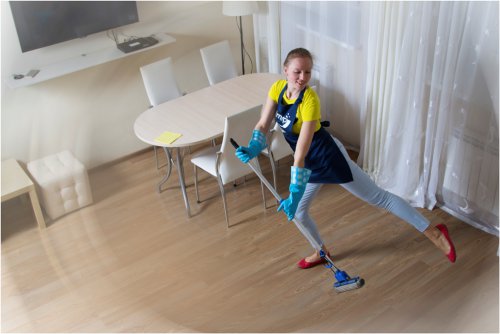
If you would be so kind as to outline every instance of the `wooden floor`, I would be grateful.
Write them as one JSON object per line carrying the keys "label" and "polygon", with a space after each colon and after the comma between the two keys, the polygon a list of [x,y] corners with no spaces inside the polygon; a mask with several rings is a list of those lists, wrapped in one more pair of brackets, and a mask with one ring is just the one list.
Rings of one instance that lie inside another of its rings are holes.
{"label": "wooden floor", "polygon": [[[499,332],[499,277],[498,238],[463,223],[440,210],[419,210],[434,223],[447,223],[458,250],[458,262],[453,265],[416,230],[389,214],[365,204],[336,185],[325,186],[311,209],[336,264],[351,275],[361,275],[367,284],[357,290],[336,295],[332,287],[334,280],[328,270],[322,267],[305,270],[296,269],[296,262],[311,252],[311,248],[293,225],[273,208],[263,210],[258,181],[254,175],[236,187],[227,186],[231,229],[226,228],[221,199],[215,179],[203,176],[200,195],[208,201],[197,205],[192,184],[192,167],[187,157],[185,164],[189,186],[188,193],[195,217],[187,219],[175,169],[166,190],[160,194],[155,189],[160,174],[155,170],[152,149],[121,162],[91,171],[90,176],[95,204],[49,223],[45,231],[38,230],[28,202],[18,199],[2,203],[2,303],[1,318],[2,332]],[[280,193],[285,194],[288,186],[290,161],[283,161],[280,167]],[[270,178],[270,165],[263,161],[264,172]],[[268,192],[269,205],[273,202]]]}

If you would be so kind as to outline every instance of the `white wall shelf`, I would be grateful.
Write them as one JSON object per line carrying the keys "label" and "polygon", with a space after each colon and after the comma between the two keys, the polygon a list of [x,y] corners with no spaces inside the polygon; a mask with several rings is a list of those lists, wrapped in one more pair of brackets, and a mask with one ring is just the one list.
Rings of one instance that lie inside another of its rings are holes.
{"label": "white wall shelf", "polygon": [[[114,60],[126,57],[135,54],[146,51],[175,42],[175,38],[164,33],[158,33],[153,35],[158,41],[158,43],[149,47],[129,53],[124,53],[118,49],[115,45],[99,50],[80,55],[52,64],[44,66],[40,68],[35,68],[40,71],[35,77],[25,76],[20,79],[14,79],[14,73],[5,81],[10,88],[16,88],[31,85],[58,77],[84,69],[88,68]],[[18,74],[26,74],[30,69],[25,69]]]}

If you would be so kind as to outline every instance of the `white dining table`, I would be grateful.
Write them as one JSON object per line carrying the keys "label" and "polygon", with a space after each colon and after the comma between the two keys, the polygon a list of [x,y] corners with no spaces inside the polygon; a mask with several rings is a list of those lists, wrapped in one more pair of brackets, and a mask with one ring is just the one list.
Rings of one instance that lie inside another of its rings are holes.
{"label": "white dining table", "polygon": [[[177,155],[176,164],[179,175],[179,181],[185,204],[187,215],[191,216],[190,207],[185,182],[181,149],[213,140],[223,134],[226,117],[230,116],[265,103],[268,91],[272,84],[277,80],[283,78],[281,74],[265,73],[254,73],[236,77],[168,101],[143,112],[138,116],[134,124],[134,131],[136,136],[145,143],[163,148],[169,157],[168,148],[176,150]],[[155,140],[165,132],[177,133],[182,135],[173,142],[169,144]],[[170,169],[158,184],[158,192],[162,191],[161,187],[168,179],[170,175]]]}

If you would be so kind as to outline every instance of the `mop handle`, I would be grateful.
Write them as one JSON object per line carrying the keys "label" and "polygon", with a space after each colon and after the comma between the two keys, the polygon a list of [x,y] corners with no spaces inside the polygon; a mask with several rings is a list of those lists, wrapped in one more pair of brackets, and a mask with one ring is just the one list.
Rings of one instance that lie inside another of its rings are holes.
{"label": "mop handle", "polygon": [[[262,183],[264,183],[269,190],[279,202],[283,201],[283,200],[271,184],[267,180],[258,169],[253,164],[253,158],[248,164],[250,167],[260,179]],[[315,239],[313,239],[308,230],[306,230],[298,220],[294,217],[292,221],[314,247],[318,251],[322,251],[321,245],[318,244]],[[230,138],[230,142],[236,150],[239,146],[233,138]]]}
{"label": "mop handle", "polygon": [[[335,266],[333,262],[329,257],[322,249],[321,245],[313,238],[308,230],[304,228],[302,224],[294,217],[292,220],[296,226],[302,233],[306,238],[314,247],[324,257],[328,263],[331,270],[336,273],[339,269]],[[249,166],[259,178],[263,184],[265,184],[268,189],[279,202],[281,203],[283,200],[272,185],[268,181],[261,172],[260,169],[253,165],[254,162],[253,159],[248,162]],[[236,150],[239,146],[236,141],[232,138],[230,138],[230,142]]]}
{"label": "mop handle", "polygon": [[[274,188],[268,181],[258,170],[253,164],[251,164],[253,161],[253,159],[248,163],[250,167],[257,175],[260,179],[266,186],[276,199],[281,202],[283,200]],[[235,149],[239,148],[239,146],[233,138],[229,138],[231,143]]]}

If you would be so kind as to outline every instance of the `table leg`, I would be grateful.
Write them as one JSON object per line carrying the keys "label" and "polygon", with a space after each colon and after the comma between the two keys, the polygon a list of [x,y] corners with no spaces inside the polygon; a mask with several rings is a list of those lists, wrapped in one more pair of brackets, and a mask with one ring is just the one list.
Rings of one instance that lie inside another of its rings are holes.
{"label": "table leg", "polygon": [[158,192],[161,193],[162,191],[161,187],[169,178],[171,174],[172,166],[172,157],[170,151],[165,147],[163,147],[163,149],[167,157],[167,164],[166,168],[167,168],[165,176],[162,179],[159,183],[158,186]]}
{"label": "table leg", "polygon": [[187,195],[185,182],[184,175],[183,162],[183,158],[181,154],[181,148],[176,148],[177,152],[177,167],[179,175],[179,180],[183,196],[188,217],[191,217],[189,201]]}
{"label": "table leg", "polygon": [[29,194],[31,202],[34,212],[37,222],[40,228],[46,228],[46,226],[42,211],[39,203],[37,195],[35,189],[29,190]]}

